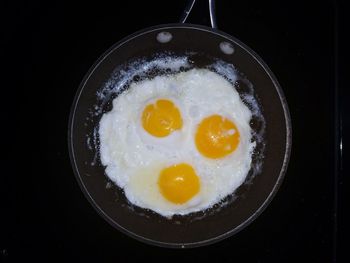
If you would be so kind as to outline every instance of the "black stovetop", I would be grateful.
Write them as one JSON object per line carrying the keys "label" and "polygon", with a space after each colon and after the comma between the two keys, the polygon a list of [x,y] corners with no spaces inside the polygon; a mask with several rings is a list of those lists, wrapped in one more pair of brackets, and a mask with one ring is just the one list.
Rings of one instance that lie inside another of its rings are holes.
{"label": "black stovetop", "polygon": [[[272,202],[259,218],[238,234],[208,247],[185,250],[173,250],[149,246],[132,239],[114,229],[99,216],[84,197],[75,179],[67,151],[67,130],[70,107],[81,79],[98,57],[115,42],[139,29],[158,24],[178,21],[186,1],[139,1],[123,1],[112,5],[99,1],[86,1],[79,3],[56,1],[49,2],[32,1],[26,4],[17,2],[6,6],[4,52],[7,70],[4,75],[7,84],[2,89],[4,136],[10,136],[13,140],[3,137],[3,144],[10,149],[3,160],[5,171],[1,185],[5,210],[1,214],[0,258],[10,262],[20,259],[59,259],[87,261],[122,260],[140,258],[167,260],[172,259],[182,262],[184,258],[197,262],[228,259],[253,262],[282,262],[302,259],[314,262],[329,262],[334,260],[335,243],[334,194],[336,175],[334,153],[335,117],[334,2],[321,0],[317,5],[308,5],[301,1],[255,1],[226,1],[217,1],[218,28],[238,38],[258,53],[276,75],[285,93],[292,117],[293,135],[293,145],[289,168],[282,186]],[[188,22],[203,24],[208,24],[206,5],[201,5],[193,11]]]}

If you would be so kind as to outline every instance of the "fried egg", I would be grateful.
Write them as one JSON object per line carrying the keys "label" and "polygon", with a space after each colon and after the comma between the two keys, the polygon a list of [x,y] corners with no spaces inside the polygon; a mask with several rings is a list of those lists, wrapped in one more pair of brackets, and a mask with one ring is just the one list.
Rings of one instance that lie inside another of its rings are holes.
{"label": "fried egg", "polygon": [[130,84],[129,88],[114,99],[112,110],[102,116],[99,126],[100,150],[101,161],[105,168],[106,175],[123,190],[127,198],[132,204],[146,209],[150,209],[163,216],[170,217],[176,214],[182,215],[207,209],[235,191],[244,181],[250,169],[255,142],[252,142],[252,132],[249,124],[252,114],[248,107],[242,102],[238,93],[230,82],[220,75],[207,69],[192,69],[185,72],[169,75],[159,76]]}

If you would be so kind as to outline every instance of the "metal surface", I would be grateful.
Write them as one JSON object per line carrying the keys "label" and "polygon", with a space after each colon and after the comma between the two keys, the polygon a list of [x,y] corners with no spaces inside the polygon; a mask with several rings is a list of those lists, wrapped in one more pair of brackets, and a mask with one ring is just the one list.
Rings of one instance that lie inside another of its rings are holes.
{"label": "metal surface", "polygon": [[[215,8],[215,0],[210,0],[208,1],[209,5],[209,15],[210,19],[211,27],[215,29],[217,28],[217,24]],[[181,17],[180,22],[181,23],[185,23],[192,9],[195,4],[196,0],[189,0]]]}
{"label": "metal surface", "polygon": [[212,28],[217,28],[216,16],[215,7],[215,0],[209,0],[209,11],[211,24]]}
{"label": "metal surface", "polygon": [[194,5],[196,0],[189,0],[188,3],[185,8],[181,18],[180,19],[180,23],[185,23]]}

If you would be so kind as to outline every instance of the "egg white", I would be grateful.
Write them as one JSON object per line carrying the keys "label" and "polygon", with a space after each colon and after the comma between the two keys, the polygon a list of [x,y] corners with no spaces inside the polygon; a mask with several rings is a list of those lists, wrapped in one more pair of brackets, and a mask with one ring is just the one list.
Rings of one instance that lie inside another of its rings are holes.
{"label": "egg white", "polygon": [[[105,172],[109,178],[125,191],[126,196],[131,203],[144,208],[152,210],[164,216],[181,215],[203,210],[209,208],[233,192],[244,182],[251,165],[251,155],[256,143],[251,142],[252,132],[249,124],[252,114],[248,108],[241,100],[237,91],[226,79],[218,74],[206,69],[193,69],[189,71],[167,76],[158,76],[153,79],[131,84],[129,89],[114,99],[112,110],[102,116],[99,129],[101,163],[106,166]],[[197,126],[204,118],[214,114],[219,114],[229,119],[235,123],[240,133],[240,142],[236,150],[224,158],[216,159],[210,159],[205,157],[198,152],[194,140]],[[168,201],[160,194],[157,183],[159,173],[163,169],[176,163],[186,163],[192,166],[200,178],[201,187],[199,193],[185,204],[177,205]],[[174,132],[167,137],[157,138],[147,133],[143,128],[141,122],[141,115],[145,106],[158,99],[170,99],[180,110],[183,121],[182,129]]]}

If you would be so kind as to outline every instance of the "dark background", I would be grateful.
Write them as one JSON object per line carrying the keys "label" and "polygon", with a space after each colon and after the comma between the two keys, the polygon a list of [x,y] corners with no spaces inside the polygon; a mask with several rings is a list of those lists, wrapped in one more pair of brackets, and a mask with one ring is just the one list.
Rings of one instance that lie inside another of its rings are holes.
{"label": "dark background", "polygon": [[[72,171],[67,150],[67,131],[69,111],[74,95],[83,76],[98,57],[115,42],[139,29],[162,23],[178,22],[186,1],[116,1],[112,4],[101,1],[85,1],[80,3],[71,1],[7,1],[1,11],[1,63],[3,67],[1,91],[1,139],[5,156],[1,159],[3,170],[1,177],[0,261],[10,262],[20,260],[79,260],[83,261],[128,260],[137,258],[166,260],[173,259],[181,262],[185,258],[196,262],[228,259],[252,262],[284,262],[299,260],[317,262],[335,261],[336,250],[340,251],[342,244],[336,241],[336,220],[335,213],[340,200],[335,198],[335,190],[339,189],[337,178],[338,153],[335,149],[338,131],[336,127],[340,110],[336,108],[338,90],[337,86],[335,37],[338,31],[335,17],[337,4],[333,1],[319,1],[314,5],[307,1],[234,1],[222,0],[217,2],[218,25],[220,29],[236,37],[248,45],[262,57],[276,75],[285,93],[291,112],[293,131],[293,146],[289,168],[282,186],[273,201],[258,219],[238,234],[209,247],[185,250],[175,250],[153,247],[134,240],[115,230],[98,215],[85,198],[80,190]],[[208,24],[206,2],[197,6],[190,16],[189,22]],[[343,231],[338,231],[340,238]]]}

